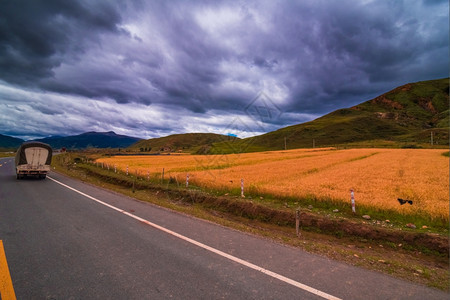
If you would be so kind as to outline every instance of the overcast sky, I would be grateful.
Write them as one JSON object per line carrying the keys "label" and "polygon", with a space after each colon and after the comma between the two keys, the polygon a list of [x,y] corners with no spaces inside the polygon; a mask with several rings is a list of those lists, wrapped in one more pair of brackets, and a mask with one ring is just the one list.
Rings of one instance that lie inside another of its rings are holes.
{"label": "overcast sky", "polygon": [[308,121],[334,110],[358,104],[405,83],[449,77],[449,13],[448,0],[369,1],[357,0],[322,1],[318,0],[278,1],[159,1],[1,0],[0,8],[0,133],[26,139],[52,135],[71,135],[91,131],[109,131],[144,138],[158,137],[176,133],[201,132],[232,134],[245,137]]}

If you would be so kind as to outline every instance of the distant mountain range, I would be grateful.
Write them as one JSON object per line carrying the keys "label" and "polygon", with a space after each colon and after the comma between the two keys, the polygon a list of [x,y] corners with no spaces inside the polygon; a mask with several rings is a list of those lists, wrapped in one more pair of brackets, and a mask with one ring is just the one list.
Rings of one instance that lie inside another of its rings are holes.
{"label": "distant mountain range", "polygon": [[60,148],[64,147],[67,149],[74,149],[97,148],[125,148],[135,143],[142,139],[123,135],[118,135],[112,131],[108,132],[87,132],[79,135],[63,137],[50,137],[36,140],[50,145],[54,148]]}
{"label": "distant mountain range", "polygon": [[[124,135],[118,135],[111,131],[109,132],[88,132],[78,135],[62,137],[63,136],[55,136],[34,140],[49,144],[52,148],[57,149],[65,147],[67,149],[103,148],[126,148],[142,139],[139,138],[126,136]],[[0,148],[16,148],[25,141],[11,137],[0,135]]]}
{"label": "distant mountain range", "polygon": [[24,141],[24,140],[0,134],[0,148],[9,149],[14,149],[20,146]]}
{"label": "distant mountain range", "polygon": [[[51,137],[37,140],[50,144],[54,148],[80,149],[89,148],[128,148],[134,151],[143,152],[180,151],[201,154],[248,152],[301,148],[320,147],[342,145],[351,147],[365,145],[392,147],[417,145],[431,143],[449,146],[449,78],[437,80],[425,81],[407,84],[390,91],[373,99],[352,107],[337,110],[312,121],[279,129],[262,135],[244,139],[216,134],[204,133],[197,133],[177,134],[165,137],[143,140],[133,137],[118,135],[113,132],[89,132],[74,136],[62,137]],[[0,148],[16,148],[24,141],[11,137],[0,135]]]}

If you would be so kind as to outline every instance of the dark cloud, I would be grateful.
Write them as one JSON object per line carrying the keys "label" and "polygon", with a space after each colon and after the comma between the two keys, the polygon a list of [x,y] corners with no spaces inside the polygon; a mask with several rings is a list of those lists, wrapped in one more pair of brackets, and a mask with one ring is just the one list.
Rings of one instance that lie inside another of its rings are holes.
{"label": "dark cloud", "polygon": [[[436,50],[439,54],[434,60],[448,63],[448,31],[437,29],[435,23],[442,25],[448,21],[448,15],[433,18],[422,19],[420,15],[414,15],[400,2],[388,3],[378,1],[365,6],[343,1],[318,8],[315,14],[303,14],[303,18],[296,23],[297,35],[291,35],[296,40],[291,44],[299,46],[297,58],[291,57],[293,67],[290,71],[291,77],[298,79],[288,81],[292,96],[292,102],[286,109],[290,111],[299,111],[317,113],[328,111],[367,100],[367,97],[383,92],[398,85],[412,81],[432,79],[437,77],[430,77],[425,73],[430,69],[423,57]],[[445,63],[433,72],[443,78],[448,71]],[[291,8],[287,18],[302,14],[303,7]],[[410,66],[420,64],[423,70],[412,75],[409,71]]]}
{"label": "dark cloud", "polygon": [[259,57],[255,57],[253,61],[255,66],[259,66],[258,67],[271,69],[279,62],[275,59],[273,59],[270,61],[266,60],[265,58]]}
{"label": "dark cloud", "polygon": [[108,2],[78,1],[62,1],[42,0],[30,1],[19,0],[17,1],[1,1],[0,6],[1,13],[0,18],[0,79],[11,83],[26,86],[36,86],[46,89],[45,81],[55,76],[55,69],[65,62],[76,60],[94,43],[100,33],[110,32],[116,34],[122,34],[116,25],[120,23],[121,18],[118,7]]}
{"label": "dark cloud", "polygon": [[[407,82],[448,77],[448,2],[429,0],[418,2],[352,1],[348,0],[324,3],[319,1],[104,1],[30,1],[0,1],[0,82],[15,87],[15,93],[21,90],[53,95],[55,108],[43,105],[25,106],[47,116],[64,116],[74,120],[68,128],[79,128],[79,132],[99,129],[129,132],[140,129],[145,132],[171,133],[198,130],[221,131],[236,117],[248,118],[245,109],[261,92],[265,93],[283,114],[276,118],[265,118],[258,128],[269,130],[301,122],[339,108],[355,105]],[[81,121],[72,116],[82,109],[81,104],[65,112],[63,101],[106,103],[108,110],[99,106],[93,115],[83,111],[88,118]],[[0,99],[0,110],[23,109],[20,105],[11,103],[10,98],[18,99],[5,87]],[[111,102],[139,113],[129,121],[123,114],[124,110],[113,111]],[[162,127],[152,119],[164,118],[167,125]],[[44,119],[55,131],[64,129]],[[180,114],[188,124],[179,124]],[[26,109],[22,115],[31,113]],[[113,120],[115,114],[120,121]]]}
{"label": "dark cloud", "polygon": [[44,105],[40,103],[32,103],[30,106],[37,111],[38,111],[46,115],[52,116],[57,115],[61,115],[65,113],[60,109],[58,109],[51,107],[47,106],[49,105]]}

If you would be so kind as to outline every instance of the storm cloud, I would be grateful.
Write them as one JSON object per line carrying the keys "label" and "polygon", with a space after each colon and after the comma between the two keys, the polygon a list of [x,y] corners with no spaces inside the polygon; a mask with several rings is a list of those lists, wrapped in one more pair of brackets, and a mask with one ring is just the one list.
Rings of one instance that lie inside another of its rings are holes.
{"label": "storm cloud", "polygon": [[[146,138],[185,132],[212,132],[248,136],[307,121],[339,108],[347,107],[361,103],[404,83],[447,77],[449,61],[448,1],[147,1],[15,1],[0,2],[0,111],[2,118],[0,133],[21,137],[76,134],[87,131],[110,131]],[[268,114],[263,115],[258,107],[263,106]],[[233,124],[245,124],[236,129]]]}

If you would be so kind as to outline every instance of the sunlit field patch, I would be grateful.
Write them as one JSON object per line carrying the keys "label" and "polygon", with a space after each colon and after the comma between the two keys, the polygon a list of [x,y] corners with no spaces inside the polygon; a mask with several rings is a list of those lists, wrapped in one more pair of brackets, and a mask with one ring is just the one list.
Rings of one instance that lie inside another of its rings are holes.
{"label": "sunlit field patch", "polygon": [[[270,194],[276,197],[292,197],[300,199],[312,195],[320,199],[328,199],[339,202],[350,202],[350,188],[354,190],[357,204],[378,209],[394,210],[402,214],[423,214],[435,218],[449,220],[449,158],[441,154],[444,150],[430,149],[356,149],[344,150],[322,149],[300,149],[295,150],[211,156],[192,155],[128,156],[118,156],[107,158],[102,158],[96,161],[116,167],[125,172],[128,165],[129,172],[144,177],[149,173],[153,179],[160,177],[163,167],[166,178],[173,177],[182,183],[189,172],[190,183],[202,187],[217,189],[223,191],[235,191],[240,189],[240,180],[244,179],[246,189],[251,189],[252,193]],[[412,200],[414,205],[399,205],[398,198]]]}

